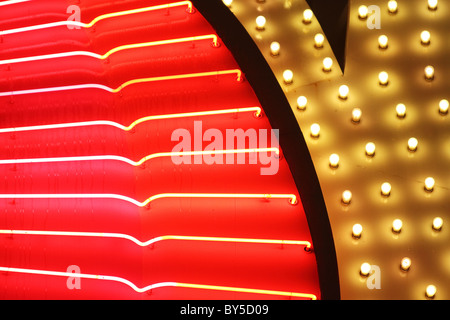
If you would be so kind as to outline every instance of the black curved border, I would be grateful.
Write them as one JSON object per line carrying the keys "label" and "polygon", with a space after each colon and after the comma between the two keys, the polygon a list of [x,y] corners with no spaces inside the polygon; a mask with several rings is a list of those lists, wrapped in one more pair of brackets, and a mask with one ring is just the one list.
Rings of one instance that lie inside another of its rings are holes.
{"label": "black curved border", "polygon": [[283,155],[288,163],[299,193],[306,215],[312,238],[317,264],[321,294],[321,300],[340,300],[340,291],[338,269],[336,254],[332,232],[322,192],[314,166],[305,140],[289,103],[273,72],[262,54],[246,30],[230,10],[223,4],[222,0],[191,0],[194,6],[213,27],[226,46],[231,52],[244,74],[246,79],[251,85],[272,127],[279,129],[280,146],[283,151]]}

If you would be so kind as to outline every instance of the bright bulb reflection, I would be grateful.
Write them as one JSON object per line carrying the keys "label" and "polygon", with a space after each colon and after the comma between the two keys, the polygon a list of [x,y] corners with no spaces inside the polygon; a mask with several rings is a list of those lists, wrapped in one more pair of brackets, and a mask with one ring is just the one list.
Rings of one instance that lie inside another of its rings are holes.
{"label": "bright bulb reflection", "polygon": [[378,40],[379,48],[384,49],[386,49],[388,46],[388,37],[386,35],[382,35],[380,36],[379,36]]}
{"label": "bright bulb reflection", "polygon": [[362,233],[363,229],[361,225],[362,224],[354,224],[352,228],[352,236],[355,238],[360,238]]}
{"label": "bright bulb reflection", "polygon": [[293,81],[293,72],[290,70],[285,70],[283,73],[283,79],[285,84],[291,84]]}
{"label": "bright bulb reflection", "polygon": [[320,125],[316,123],[315,123],[313,124],[312,124],[310,128],[311,136],[314,138],[318,138],[320,135]]}
{"label": "bright bulb reflection", "polygon": [[429,31],[425,30],[423,31],[422,31],[420,36],[421,42],[422,44],[426,45],[430,44],[431,39],[431,35]]}
{"label": "bright bulb reflection", "polygon": [[434,178],[430,177],[427,177],[425,180],[424,189],[429,192],[432,192],[434,190],[435,182]]}
{"label": "bright bulb reflection", "polygon": [[258,16],[256,19],[256,28],[259,30],[263,30],[265,28],[266,22],[266,18],[263,16]]}
{"label": "bright bulb reflection", "polygon": [[360,19],[366,19],[368,15],[368,7],[364,5],[361,5],[358,9],[358,15]]}
{"label": "bright bulb reflection", "polygon": [[223,0],[223,2],[227,7],[231,7],[231,6],[233,2],[233,0]]}
{"label": "bright bulb reflection", "polygon": [[400,233],[402,229],[403,225],[403,223],[401,219],[395,219],[392,224],[392,231],[395,233]]}
{"label": "bright bulb reflection", "polygon": [[324,41],[325,39],[323,34],[321,33],[317,33],[314,38],[315,46],[317,48],[322,48],[324,43]]}
{"label": "bright bulb reflection", "polygon": [[379,82],[380,85],[385,86],[387,85],[389,81],[389,77],[387,72],[383,71],[381,72],[380,72],[378,76]]}
{"label": "bright bulb reflection", "polygon": [[303,15],[303,21],[306,25],[307,24],[311,23],[313,16],[313,11],[309,9],[305,9],[307,10],[304,10]]}
{"label": "bright bulb reflection", "polygon": [[272,42],[270,45],[270,51],[273,56],[278,56],[280,52],[280,44],[277,42]]}
{"label": "bright bulb reflection", "polygon": [[428,285],[426,288],[425,293],[426,297],[432,299],[435,297],[437,290],[435,286],[433,285]]}
{"label": "bright bulb reflection", "polygon": [[381,193],[382,195],[388,197],[386,196],[390,196],[391,192],[391,187],[390,183],[386,182],[381,185]]}
{"label": "bright bulb reflection", "polygon": [[360,274],[363,276],[368,276],[372,268],[370,264],[366,262],[365,262],[361,265],[360,270]]}
{"label": "bright bulb reflection", "polygon": [[352,122],[357,123],[359,123],[361,120],[362,113],[361,109],[357,108],[354,108],[352,111]]}
{"label": "bright bulb reflection", "polygon": [[333,60],[329,57],[325,57],[327,58],[324,58],[323,63],[323,71],[326,72],[330,72],[333,64]]}
{"label": "bright bulb reflection", "polygon": [[401,104],[397,104],[396,109],[396,113],[398,118],[404,118],[406,115],[406,106],[404,104],[400,103]]}
{"label": "bright bulb reflection", "polygon": [[408,148],[409,151],[414,152],[417,150],[418,146],[418,140],[415,138],[413,137],[409,139],[407,144]]}
{"label": "bright bulb reflection", "polygon": [[433,219],[433,221],[432,226],[433,230],[440,231],[442,229],[443,225],[443,219],[441,217],[437,217]]}
{"label": "bright bulb reflection", "polygon": [[428,0],[428,8],[431,10],[436,10],[438,5],[438,0]]}
{"label": "bright bulb reflection", "polygon": [[297,99],[297,108],[300,110],[305,110],[307,105],[307,98],[304,96],[299,96]]}
{"label": "bright bulb reflection", "polygon": [[401,262],[400,267],[402,271],[409,271],[409,270],[411,266],[411,259],[407,257],[406,257],[401,260]]}
{"label": "bright bulb reflection", "polygon": [[439,103],[439,112],[440,114],[445,115],[448,113],[449,107],[449,101],[445,99],[442,99]]}
{"label": "bright bulb reflection", "polygon": [[372,157],[375,155],[375,150],[376,148],[374,143],[372,142],[370,142],[366,144],[365,148],[365,152],[367,156]]}
{"label": "bright bulb reflection", "polygon": [[346,85],[341,85],[339,88],[339,98],[345,100],[348,98],[349,91],[349,87]]}
{"label": "bright bulb reflection", "polygon": [[329,158],[329,163],[330,167],[335,168],[337,168],[339,165],[339,159],[340,161],[339,155],[335,154],[331,154]]}
{"label": "bright bulb reflection", "polygon": [[424,70],[425,78],[425,79],[430,81],[434,79],[434,75],[435,71],[433,66],[427,66],[427,68],[426,66]]}
{"label": "bright bulb reflection", "polygon": [[398,9],[398,6],[397,1],[393,0],[392,0],[388,2],[388,11],[391,13],[396,13]]}
{"label": "bright bulb reflection", "polygon": [[341,199],[342,203],[346,204],[350,204],[350,203],[352,199],[352,195],[351,191],[347,190],[345,190],[342,194],[342,195]]}

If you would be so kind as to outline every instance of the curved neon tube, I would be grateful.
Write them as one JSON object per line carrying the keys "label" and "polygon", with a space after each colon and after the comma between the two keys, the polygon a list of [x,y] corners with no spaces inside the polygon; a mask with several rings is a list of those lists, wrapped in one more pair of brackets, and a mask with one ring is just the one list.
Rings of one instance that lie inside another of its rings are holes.
{"label": "curved neon tube", "polygon": [[245,288],[223,286],[209,285],[196,284],[173,282],[162,282],[146,286],[147,287],[140,288],[130,281],[120,277],[104,275],[99,275],[65,272],[52,271],[7,267],[0,267],[0,271],[27,274],[65,277],[72,278],[78,278],[113,281],[122,283],[128,286],[138,293],[143,293],[155,289],[165,287],[175,287],[196,289],[224,291],[244,293],[248,293],[294,297],[304,298],[308,299],[315,300],[318,298],[314,294],[282,291],[268,290]]}
{"label": "curved neon tube", "polygon": [[99,16],[94,19],[89,23],[84,23],[76,21],[62,21],[32,26],[24,27],[13,29],[0,31],[0,36],[44,29],[62,26],[71,26],[85,28],[90,28],[98,22],[102,20],[123,16],[128,15],[147,12],[175,7],[180,6],[187,6],[188,8],[187,12],[192,13],[194,9],[192,3],[189,1],[181,1],[179,2],[171,3],[160,5],[147,7],[124,11],[117,12],[106,14]]}
{"label": "curved neon tube", "polygon": [[132,198],[126,196],[114,194],[0,194],[0,199],[113,199],[126,201],[139,207],[145,207],[155,200],[166,198],[212,198],[257,199],[288,199],[291,204],[297,204],[297,197],[292,194],[245,194],[223,193],[164,193],[162,194],[158,194],[150,197],[143,202],[140,202]]}
{"label": "curved neon tube", "polygon": [[107,155],[91,156],[58,157],[48,158],[13,159],[7,160],[0,160],[0,165],[13,164],[23,164],[44,163],[67,162],[94,161],[102,161],[109,160],[125,162],[133,166],[140,166],[146,162],[153,159],[163,157],[191,156],[200,155],[214,155],[237,154],[241,154],[243,153],[248,154],[252,153],[273,152],[279,154],[279,148],[257,148],[255,149],[239,149],[221,150],[199,151],[173,152],[167,152],[155,153],[147,156],[138,161],[134,161],[122,156]]}
{"label": "curved neon tube", "polygon": [[112,54],[125,50],[148,47],[171,44],[204,40],[209,39],[213,39],[213,46],[218,46],[218,37],[213,34],[205,35],[180,38],[168,40],[164,40],[149,42],[125,45],[114,48],[108,51],[106,54],[102,55],[86,51],[76,51],[43,55],[19,58],[4,60],[0,60],[0,65],[13,64],[17,63],[37,61],[51,59],[63,58],[77,56],[86,56],[94,58],[101,60],[105,60],[109,58]]}
{"label": "curved neon tube", "polygon": [[114,89],[104,85],[98,84],[89,84],[71,85],[65,86],[34,89],[24,90],[5,92],[0,92],[0,97],[41,93],[55,92],[72,90],[87,89],[98,89],[106,91],[112,93],[117,93],[129,86],[135,84],[151,82],[183,79],[192,78],[233,74],[237,74],[237,81],[242,81],[242,71],[238,69],[232,69],[230,70],[225,70],[206,72],[185,74],[177,75],[143,78],[130,80],[124,83],[118,87]]}
{"label": "curved neon tube", "polygon": [[111,238],[117,238],[129,240],[139,246],[145,247],[161,241],[171,240],[188,241],[220,242],[246,243],[259,244],[269,244],[292,245],[299,245],[304,246],[307,248],[311,248],[311,244],[309,241],[287,240],[265,239],[240,238],[220,237],[190,236],[168,235],[156,237],[147,241],[143,242],[129,235],[120,233],[89,232],[78,232],[56,231],[17,230],[0,230],[0,234],[13,235],[26,235],[59,236],[88,237]]}
{"label": "curved neon tube", "polygon": [[7,0],[9,1],[4,1],[0,2],[0,7],[3,6],[11,5],[29,1],[31,0]]}
{"label": "curved neon tube", "polygon": [[28,131],[41,130],[46,130],[68,128],[103,125],[110,126],[126,131],[131,131],[138,125],[147,121],[168,119],[215,115],[249,112],[255,112],[255,116],[260,116],[263,110],[259,107],[248,107],[246,108],[241,108],[206,111],[183,113],[159,115],[143,117],[135,121],[128,126],[123,125],[112,121],[103,120],[79,122],[57,124],[43,125],[19,127],[5,128],[0,129],[0,133],[7,133]]}

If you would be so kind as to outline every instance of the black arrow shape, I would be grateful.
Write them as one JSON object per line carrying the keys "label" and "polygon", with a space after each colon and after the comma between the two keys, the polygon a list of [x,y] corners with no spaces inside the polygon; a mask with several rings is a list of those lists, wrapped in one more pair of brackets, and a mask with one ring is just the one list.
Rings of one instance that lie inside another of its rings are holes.
{"label": "black arrow shape", "polygon": [[344,73],[346,60],[346,48],[347,40],[346,42],[347,35],[349,12],[349,0],[306,0],[321,26],[341,69],[342,73]]}

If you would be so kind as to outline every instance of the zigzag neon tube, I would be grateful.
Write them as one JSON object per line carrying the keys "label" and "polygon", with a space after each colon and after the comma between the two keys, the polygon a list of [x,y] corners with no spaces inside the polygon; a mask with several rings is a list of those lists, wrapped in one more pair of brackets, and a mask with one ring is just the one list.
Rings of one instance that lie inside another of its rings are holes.
{"label": "zigzag neon tube", "polygon": [[187,42],[199,41],[203,40],[212,39],[214,48],[218,46],[218,37],[213,34],[208,35],[204,35],[181,38],[141,43],[125,45],[114,48],[110,50],[103,55],[86,51],[76,51],[43,55],[27,57],[5,60],[0,60],[0,65],[6,65],[25,62],[29,62],[45,60],[52,59],[72,57],[77,56],[86,56],[94,58],[101,60],[106,60],[113,54],[121,51],[139,48],[151,47],[156,46],[173,44]]}
{"label": "zigzag neon tube", "polygon": [[99,16],[94,19],[89,23],[85,23],[76,21],[63,21],[55,22],[32,26],[0,31],[0,36],[38,30],[62,26],[71,26],[85,28],[90,28],[98,22],[102,20],[118,17],[135,14],[159,10],[182,6],[187,6],[187,11],[190,13],[194,12],[193,4],[189,1],[182,1],[178,2],[154,6],[147,7],[124,11],[117,12],[106,14]]}
{"label": "zigzag neon tube", "polygon": [[136,79],[131,80],[124,83],[118,87],[114,89],[104,85],[98,84],[85,84],[54,87],[25,90],[5,92],[0,92],[0,97],[4,97],[17,95],[21,95],[43,93],[55,92],[72,90],[89,89],[100,89],[112,93],[117,93],[129,86],[135,84],[152,82],[161,81],[174,80],[203,77],[224,75],[235,74],[237,75],[237,81],[242,81],[242,71],[238,69],[233,69],[231,70],[226,70],[206,72],[185,74],[178,75],[164,76],[146,78]]}
{"label": "zigzag neon tube", "polygon": [[0,230],[0,234],[13,235],[27,235],[50,236],[86,237],[111,238],[117,238],[129,240],[139,246],[145,247],[161,241],[171,240],[188,241],[220,242],[246,243],[259,244],[269,244],[292,245],[297,245],[306,246],[306,248],[311,248],[311,243],[308,241],[286,240],[264,239],[237,238],[221,237],[186,236],[172,235],[159,236],[144,242],[138,240],[130,235],[118,233],[90,232],[77,232],[55,231],[45,231],[23,230]]}
{"label": "zigzag neon tube", "polygon": [[174,152],[156,153],[145,157],[138,161],[137,162],[121,156],[108,155],[104,156],[85,156],[65,157],[43,158],[20,159],[0,160],[0,165],[13,164],[21,164],[44,163],[67,162],[92,161],[104,161],[109,160],[125,162],[133,166],[139,166],[152,159],[163,157],[193,156],[198,155],[214,155],[237,154],[244,154],[268,152],[275,152],[275,154],[279,154],[279,148],[258,148],[256,149],[244,149],[222,150],[198,151]]}
{"label": "zigzag neon tube", "polygon": [[126,196],[114,194],[0,194],[0,199],[95,199],[113,199],[125,201],[140,207],[145,207],[155,200],[166,198],[207,198],[250,199],[285,199],[289,200],[289,203],[293,205],[297,203],[297,197],[292,194],[251,194],[229,193],[165,193],[159,194],[150,197],[143,202],[140,202],[132,198]]}
{"label": "zigzag neon tube", "polygon": [[130,281],[120,277],[104,275],[99,275],[76,273],[52,271],[7,267],[0,267],[0,271],[27,274],[64,277],[73,278],[113,281],[122,283],[128,286],[138,293],[143,293],[155,289],[165,287],[173,287],[197,289],[207,290],[224,291],[243,293],[248,293],[279,296],[294,297],[316,300],[317,298],[314,294],[293,292],[269,290],[245,288],[222,286],[184,283],[174,282],[162,282],[146,286],[147,287],[140,288]]}
{"label": "zigzag neon tube", "polygon": [[227,114],[249,112],[255,112],[255,116],[260,116],[262,111],[261,107],[250,107],[246,108],[241,108],[206,111],[161,115],[149,116],[138,119],[128,126],[125,126],[116,122],[103,120],[80,122],[56,124],[31,126],[0,129],[0,133],[7,133],[28,131],[41,130],[46,130],[68,128],[103,125],[110,126],[126,131],[130,131],[140,124],[148,121],[157,120],[180,118],[203,116]]}

